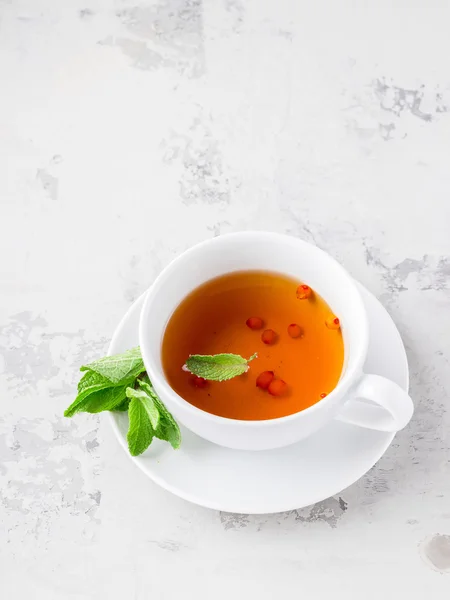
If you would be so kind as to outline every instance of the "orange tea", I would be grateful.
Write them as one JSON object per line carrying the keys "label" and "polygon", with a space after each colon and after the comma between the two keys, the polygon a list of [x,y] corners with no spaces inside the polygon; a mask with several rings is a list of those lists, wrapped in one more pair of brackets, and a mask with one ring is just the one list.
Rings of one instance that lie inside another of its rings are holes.
{"label": "orange tea", "polygon": [[[323,299],[305,284],[280,274],[260,271],[233,272],[210,280],[193,291],[181,302],[168,321],[162,341],[162,363],[167,380],[173,389],[190,404],[215,415],[240,420],[264,420],[286,416],[300,411],[316,403],[337,385],[343,365],[344,349],[339,322]],[[256,352],[258,357],[249,363],[248,373],[223,382],[201,380],[182,369],[190,354],[234,353],[248,358]]]}

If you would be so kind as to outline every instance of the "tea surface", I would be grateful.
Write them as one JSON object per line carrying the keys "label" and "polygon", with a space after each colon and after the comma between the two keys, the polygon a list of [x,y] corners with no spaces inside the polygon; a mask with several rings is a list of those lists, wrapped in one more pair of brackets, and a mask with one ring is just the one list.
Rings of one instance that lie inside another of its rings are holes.
{"label": "tea surface", "polygon": [[[325,323],[333,314],[323,299],[313,292],[308,299],[298,300],[296,290],[300,282],[280,274],[256,271],[230,273],[211,280],[196,289],[181,302],[168,321],[162,344],[162,361],[165,374],[170,385],[181,397],[202,410],[224,417],[246,420],[263,420],[286,416],[300,411],[320,401],[321,395],[329,393],[337,384],[343,366],[344,348],[340,329],[329,329]],[[259,357],[252,361],[246,374],[224,382],[207,382],[204,387],[197,387],[191,374],[181,370],[190,354],[215,354],[228,352],[238,354],[247,358],[256,351]],[[287,382],[287,388],[280,397],[274,396],[256,386],[256,378],[263,371],[273,371],[276,377]],[[267,328],[276,332],[275,342],[270,345],[263,343],[262,334]],[[253,316],[264,321],[262,329],[251,329],[246,323]],[[289,335],[288,326],[295,323],[302,328],[302,336],[294,338]]]}

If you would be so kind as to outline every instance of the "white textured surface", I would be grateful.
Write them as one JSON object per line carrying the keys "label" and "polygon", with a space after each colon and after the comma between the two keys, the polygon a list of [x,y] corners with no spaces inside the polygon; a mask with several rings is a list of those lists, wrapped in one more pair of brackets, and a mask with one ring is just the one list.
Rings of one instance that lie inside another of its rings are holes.
{"label": "white textured surface", "polygon": [[[334,597],[340,598],[446,598],[450,584],[450,417],[448,393],[450,386],[450,177],[450,108],[449,39],[450,5],[444,0],[359,3],[327,0],[151,0],[0,0],[0,275],[0,406],[1,597],[44,600],[212,598]],[[104,352],[115,325],[132,302],[171,258],[193,243],[220,233],[247,228],[267,229],[299,235],[329,251],[384,302],[398,324],[407,347],[412,374],[411,389],[417,407],[414,419],[371,473],[339,496],[307,509],[269,517],[221,514],[192,506],[159,489],[134,468],[114,438],[106,419],[84,416],[68,421],[60,416],[73,395],[79,364]]]}

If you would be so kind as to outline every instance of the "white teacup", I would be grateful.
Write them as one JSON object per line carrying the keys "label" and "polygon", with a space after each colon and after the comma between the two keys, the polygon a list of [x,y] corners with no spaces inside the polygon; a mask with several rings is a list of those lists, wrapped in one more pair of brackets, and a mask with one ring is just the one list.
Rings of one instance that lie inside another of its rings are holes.
{"label": "white teacup", "polygon": [[[139,335],[141,351],[147,371],[157,393],[177,420],[196,434],[214,443],[235,449],[261,450],[287,446],[312,434],[334,418],[367,428],[388,431],[400,431],[409,421],[413,412],[413,402],[406,392],[393,382],[377,375],[362,373],[368,346],[368,319],[363,301],[351,276],[332,258],[322,250],[297,238],[266,232],[243,232],[217,237],[197,245],[185,252],[164,269],[147,292],[140,319]],[[169,318],[182,300],[193,290],[203,283],[217,276],[239,270],[266,270],[285,274],[308,284],[321,296],[340,319],[344,343],[344,365],[338,385],[326,397],[310,407],[289,416],[263,421],[234,420],[210,414],[192,405],[177,394],[166,381],[161,360],[161,348],[164,331]]]}

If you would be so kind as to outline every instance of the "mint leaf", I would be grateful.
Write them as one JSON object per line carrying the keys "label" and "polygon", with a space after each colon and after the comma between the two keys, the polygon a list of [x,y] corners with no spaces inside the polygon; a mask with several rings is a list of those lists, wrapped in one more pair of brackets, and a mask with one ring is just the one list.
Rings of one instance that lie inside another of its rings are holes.
{"label": "mint leaf", "polygon": [[66,417],[70,417],[79,412],[83,411],[87,401],[87,397],[96,392],[106,388],[111,387],[111,383],[106,379],[97,373],[87,372],[80,381],[78,385],[78,394],[75,400],[66,410],[64,414]]}
{"label": "mint leaf", "polygon": [[84,409],[84,412],[95,413],[99,413],[99,412],[115,410],[117,406],[121,405],[126,398],[126,393],[127,385],[122,386],[118,386],[105,389],[94,393],[86,398],[87,403]]}
{"label": "mint leaf", "polygon": [[126,391],[126,396],[131,400],[136,399],[140,401],[146,411],[152,427],[155,431],[158,427],[160,419],[160,415],[158,410],[152,397],[145,390],[141,389],[137,390],[130,387],[128,387]]}
{"label": "mint leaf", "polygon": [[[137,456],[146,450],[151,443],[154,437],[167,441],[175,448],[180,447],[181,437],[179,427],[154,390],[146,373],[139,346],[122,354],[103,358],[84,366],[80,370],[85,371],[78,384],[78,394],[75,400],[66,410],[64,414],[68,418],[80,412],[98,413],[104,411],[129,411],[129,427],[127,438],[130,452],[133,456]],[[143,373],[144,382],[140,380]]]}
{"label": "mint leaf", "polygon": [[79,399],[79,395],[75,400],[64,412],[64,416],[71,417],[75,414],[81,412],[97,413],[102,411],[115,410],[116,407],[123,403],[126,398],[126,393],[127,385],[122,386],[118,386],[101,389]]}
{"label": "mint leaf", "polygon": [[127,436],[128,444],[130,452],[133,456],[137,456],[146,450],[151,443],[154,437],[167,441],[176,449],[180,446],[181,438],[179,427],[169,412],[159,398],[150,383],[147,375],[145,375],[146,382],[140,379],[136,380],[141,389],[127,388],[126,393],[127,397],[131,399],[128,410],[129,418],[129,428]]}
{"label": "mint leaf", "polygon": [[[125,390],[129,385],[133,385],[137,376],[145,370],[139,348],[137,347],[122,354],[103,358],[88,365],[82,366],[80,370],[85,372],[78,384],[78,394],[75,400],[66,410],[64,416],[70,417],[79,412],[100,412],[106,410],[117,410],[120,404],[126,401]],[[125,411],[128,406],[128,402],[120,409]]]}
{"label": "mint leaf", "polygon": [[127,440],[130,453],[133,456],[138,456],[144,452],[152,442],[154,435],[154,431],[147,411],[140,399],[136,397],[133,397],[130,402],[128,410],[129,422],[129,427],[127,435]]}
{"label": "mint leaf", "polygon": [[257,357],[257,353],[253,354],[248,360],[239,355],[228,353],[213,355],[190,355],[186,362],[185,368],[191,373],[206,380],[217,381],[224,381],[243,374],[249,369],[249,362]]}
{"label": "mint leaf", "polygon": [[167,415],[162,416],[160,415],[160,423],[158,428],[155,433],[155,436],[159,439],[163,441],[167,441],[175,450],[179,449],[181,442],[181,432],[178,425],[171,414],[167,412]]}
{"label": "mint leaf", "polygon": [[80,371],[90,371],[99,374],[108,380],[112,384],[121,384],[132,381],[140,374],[145,371],[145,367],[142,358],[139,347],[136,347],[121,354],[104,357],[87,365],[81,367]]}
{"label": "mint leaf", "polygon": [[96,373],[86,372],[78,384],[78,395],[74,401],[66,410],[64,414],[67,418],[73,416],[75,413],[83,411],[87,402],[86,398],[92,394],[103,389],[111,387],[111,383],[100,375]]}
{"label": "mint leaf", "polygon": [[111,386],[111,382],[102,376],[97,373],[93,372],[87,371],[82,377],[79,382],[77,387],[78,391],[78,396],[87,395],[92,392],[102,388]]}
{"label": "mint leaf", "polygon": [[138,382],[139,386],[150,396],[151,396],[159,412],[160,419],[158,428],[156,429],[155,434],[157,438],[170,443],[174,449],[178,449],[181,444],[181,433],[178,424],[162,402],[156,393],[147,375],[145,375],[143,379],[139,379]]}
{"label": "mint leaf", "polygon": [[126,399],[114,408],[113,410],[116,411],[126,412],[127,411],[129,407],[130,401],[127,397]]}

